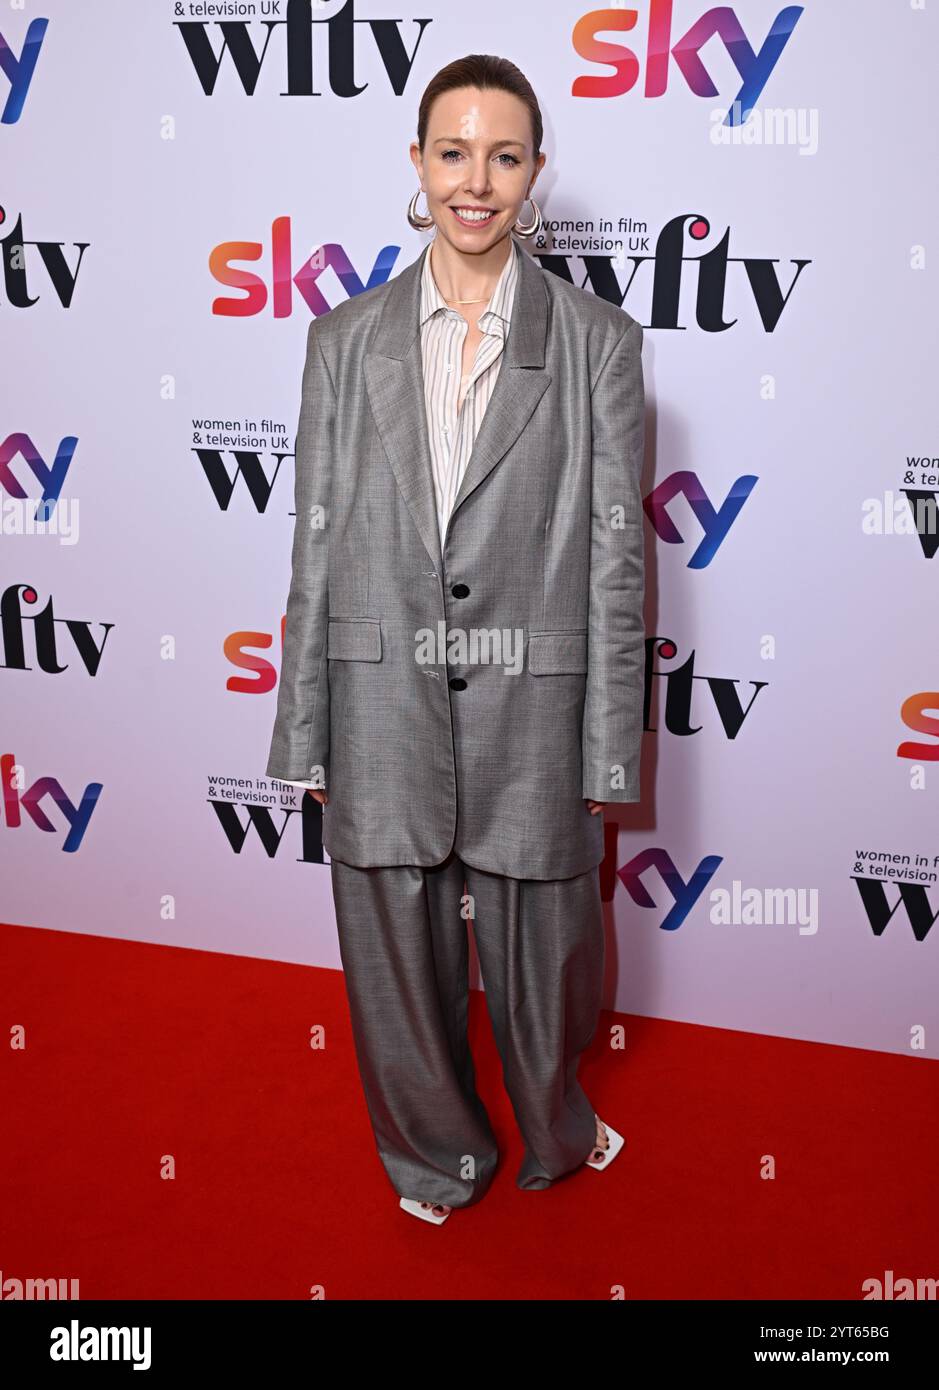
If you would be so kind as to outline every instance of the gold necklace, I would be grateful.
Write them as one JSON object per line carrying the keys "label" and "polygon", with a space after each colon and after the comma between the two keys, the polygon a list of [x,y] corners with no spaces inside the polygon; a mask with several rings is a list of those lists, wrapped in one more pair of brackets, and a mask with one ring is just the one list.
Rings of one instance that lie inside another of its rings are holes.
{"label": "gold necklace", "polygon": [[[450,300],[441,295],[447,305],[471,304],[485,302],[492,299],[492,292],[487,298],[459,300]],[[433,274],[433,267],[431,262],[431,271]],[[438,290],[439,293],[439,285]]]}

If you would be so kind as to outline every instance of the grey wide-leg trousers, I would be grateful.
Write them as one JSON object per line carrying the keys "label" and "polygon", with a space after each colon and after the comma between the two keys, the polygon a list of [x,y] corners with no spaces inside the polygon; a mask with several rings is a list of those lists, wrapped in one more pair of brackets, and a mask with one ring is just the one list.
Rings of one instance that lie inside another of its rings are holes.
{"label": "grey wide-leg trousers", "polygon": [[394,1189],[401,1196],[459,1207],[469,1206],[485,1195],[497,1165],[499,1149],[477,1089],[468,1038],[468,918],[471,914],[487,1004],[502,1065],[503,1077],[526,1148],[516,1182],[522,1189],[544,1189],[590,1155],[596,1138],[596,1115],[577,1079],[578,1058],[594,1038],[601,1003],[604,945],[598,869],[564,880],[519,880],[473,868],[453,854],[442,865],[359,868],[332,859],[331,874],[342,959],[359,1070],[379,1155]]}

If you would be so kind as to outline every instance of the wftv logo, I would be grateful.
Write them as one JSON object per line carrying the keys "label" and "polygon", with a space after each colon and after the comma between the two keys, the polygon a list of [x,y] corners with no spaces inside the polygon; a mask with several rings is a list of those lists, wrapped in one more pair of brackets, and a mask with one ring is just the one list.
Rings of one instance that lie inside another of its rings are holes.
{"label": "wftv logo", "polygon": [[32,655],[39,669],[49,674],[61,674],[70,668],[70,662],[60,663],[59,657],[66,654],[61,649],[67,640],[89,675],[93,677],[98,673],[108,635],[114,623],[98,622],[103,629],[101,643],[97,643],[91,630],[92,620],[55,617],[51,595],[43,608],[34,613],[24,611],[23,604],[31,606],[38,602],[38,591],[29,584],[13,583],[0,594],[0,668],[25,671],[33,668],[27,654],[25,635],[26,624],[32,623]]}
{"label": "wftv logo", "polygon": [[[719,38],[743,81],[725,118],[724,125],[744,124],[761,94],[804,9],[800,6],[787,6],[777,14],[759,51],[754,51],[732,6],[714,6],[698,18],[678,40],[672,37],[673,0],[649,0],[644,97],[662,97],[667,89],[671,58],[673,58],[689,88],[698,97],[712,98],[720,95],[702,59],[700,50],[714,37]],[[633,31],[639,17],[639,10],[620,6],[593,11],[583,16],[574,27],[572,41],[575,52],[589,61],[617,69],[613,75],[578,76],[570,89],[575,97],[604,98],[620,96],[634,88],[640,72],[640,60],[633,50],[623,45],[599,41],[595,36],[603,31]]]}
{"label": "wftv logo", "polygon": [[[38,302],[40,296],[30,294],[27,282],[26,247],[36,247],[44,269],[63,308],[70,308],[84,252],[91,243],[74,243],[79,253],[74,269],[69,266],[65,256],[63,242],[25,241],[22,234],[22,215],[20,214],[7,234],[0,239],[0,259],[6,302],[16,308],[28,308]],[[0,206],[0,231],[6,226],[7,216],[4,207]]]}
{"label": "wftv logo", "polygon": [[[633,314],[653,329],[686,330],[678,318],[685,266],[696,266],[697,284],[695,311],[696,326],[707,333],[725,332],[740,320],[723,316],[728,285],[751,294],[765,332],[773,332],[809,259],[790,258],[795,270],[787,287],[781,284],[777,274],[778,256],[731,256],[729,226],[713,247],[694,255],[687,254],[686,237],[699,244],[711,233],[711,223],[700,213],[677,214],[661,228],[653,254],[578,255],[586,273],[579,285],[620,308],[637,280],[640,288],[650,280],[651,313],[641,316],[633,305]],[[231,241],[218,244],[208,255],[209,271],[218,283],[243,291],[242,297],[218,297],[211,302],[213,315],[251,318],[265,311],[270,300],[273,318],[287,318],[293,311],[294,289],[315,316],[321,316],[334,307],[318,287],[325,270],[332,268],[348,298],[387,282],[402,248],[384,245],[365,281],[360,277],[343,247],[335,242],[319,245],[293,272],[290,218],[276,218],[271,228],[270,290],[264,277],[236,267],[235,261],[261,261],[266,248],[263,242]],[[569,254],[554,252],[537,256],[542,268],[573,284]],[[629,261],[632,267],[625,290],[619,286],[616,267]]]}
{"label": "wftv logo", "polygon": [[939,911],[933,912],[928,894],[923,884],[897,880],[894,885],[896,892],[893,904],[888,901],[885,883],[881,879],[862,876],[866,856],[859,854],[852,878],[856,885],[868,922],[875,937],[881,937],[897,911],[902,907],[917,942],[924,942],[939,915]]}
{"label": "wftv logo", "polygon": [[[273,51],[285,74],[286,88],[279,95],[292,96],[323,95],[314,85],[314,32],[323,38],[322,49],[317,41],[330,91],[337,97],[349,98],[361,95],[370,83],[356,84],[357,39],[368,29],[395,97],[404,94],[424,32],[432,19],[356,19],[354,0],[338,5],[328,0],[287,0],[285,19],[259,20],[174,21],[205,95],[213,96],[224,58],[228,57],[246,96],[254,95],[275,34],[277,39]],[[399,26],[406,23],[418,26],[409,52]],[[217,54],[208,33],[211,27],[220,31],[222,42]],[[275,13],[280,6],[270,5]]]}
{"label": "wftv logo", "polygon": [[[259,778],[250,779],[213,776],[209,780],[208,800],[231,850],[236,855],[242,855],[250,836],[257,837],[268,859],[276,858],[285,834],[297,814],[300,818],[300,852],[295,862],[325,864],[323,841],[323,807],[315,798],[296,788]],[[278,804],[283,813],[279,826],[275,824],[273,812]],[[242,813],[246,813],[247,821],[243,820]]]}

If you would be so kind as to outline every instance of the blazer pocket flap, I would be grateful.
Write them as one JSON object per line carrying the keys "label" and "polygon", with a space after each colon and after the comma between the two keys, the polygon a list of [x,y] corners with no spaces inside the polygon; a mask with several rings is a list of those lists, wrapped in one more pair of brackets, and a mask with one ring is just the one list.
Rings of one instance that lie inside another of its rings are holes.
{"label": "blazer pocket flap", "polygon": [[370,661],[379,661],[382,657],[381,626],[378,619],[339,619],[329,618],[327,634],[327,659],[336,659]]}
{"label": "blazer pocket flap", "polygon": [[529,633],[529,672],[534,675],[577,674],[587,673],[587,631]]}

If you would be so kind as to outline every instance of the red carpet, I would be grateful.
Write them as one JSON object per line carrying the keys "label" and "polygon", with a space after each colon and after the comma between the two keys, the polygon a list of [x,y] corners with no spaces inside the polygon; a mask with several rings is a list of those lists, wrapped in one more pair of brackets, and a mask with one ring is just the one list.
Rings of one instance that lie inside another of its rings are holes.
{"label": "red carpet", "polygon": [[[606,1172],[579,1171],[545,1192],[520,1192],[513,1181],[522,1154],[481,994],[473,994],[472,1037],[480,1086],[504,1155],[488,1196],[438,1229],[404,1214],[377,1158],[357,1075],[342,976],[337,972],[62,932],[10,927],[0,930],[5,1035],[23,1025],[26,1049],[3,1048],[3,1119],[0,1272],[7,1278],[78,1278],[80,1298],[307,1299],[318,1285],[329,1299],[611,1299],[620,1287],[628,1299],[860,1298],[865,1278],[939,1276],[937,1064],[932,1061],[628,1017],[626,1052],[610,1052],[604,1044],[615,1016],[606,1014],[580,1077],[598,1112],[627,1137],[627,1147]],[[313,1026],[325,1028],[325,1050],[308,1047]],[[775,1181],[759,1176],[766,1154],[775,1159]],[[167,1155],[175,1165],[174,1181],[160,1177]]]}

